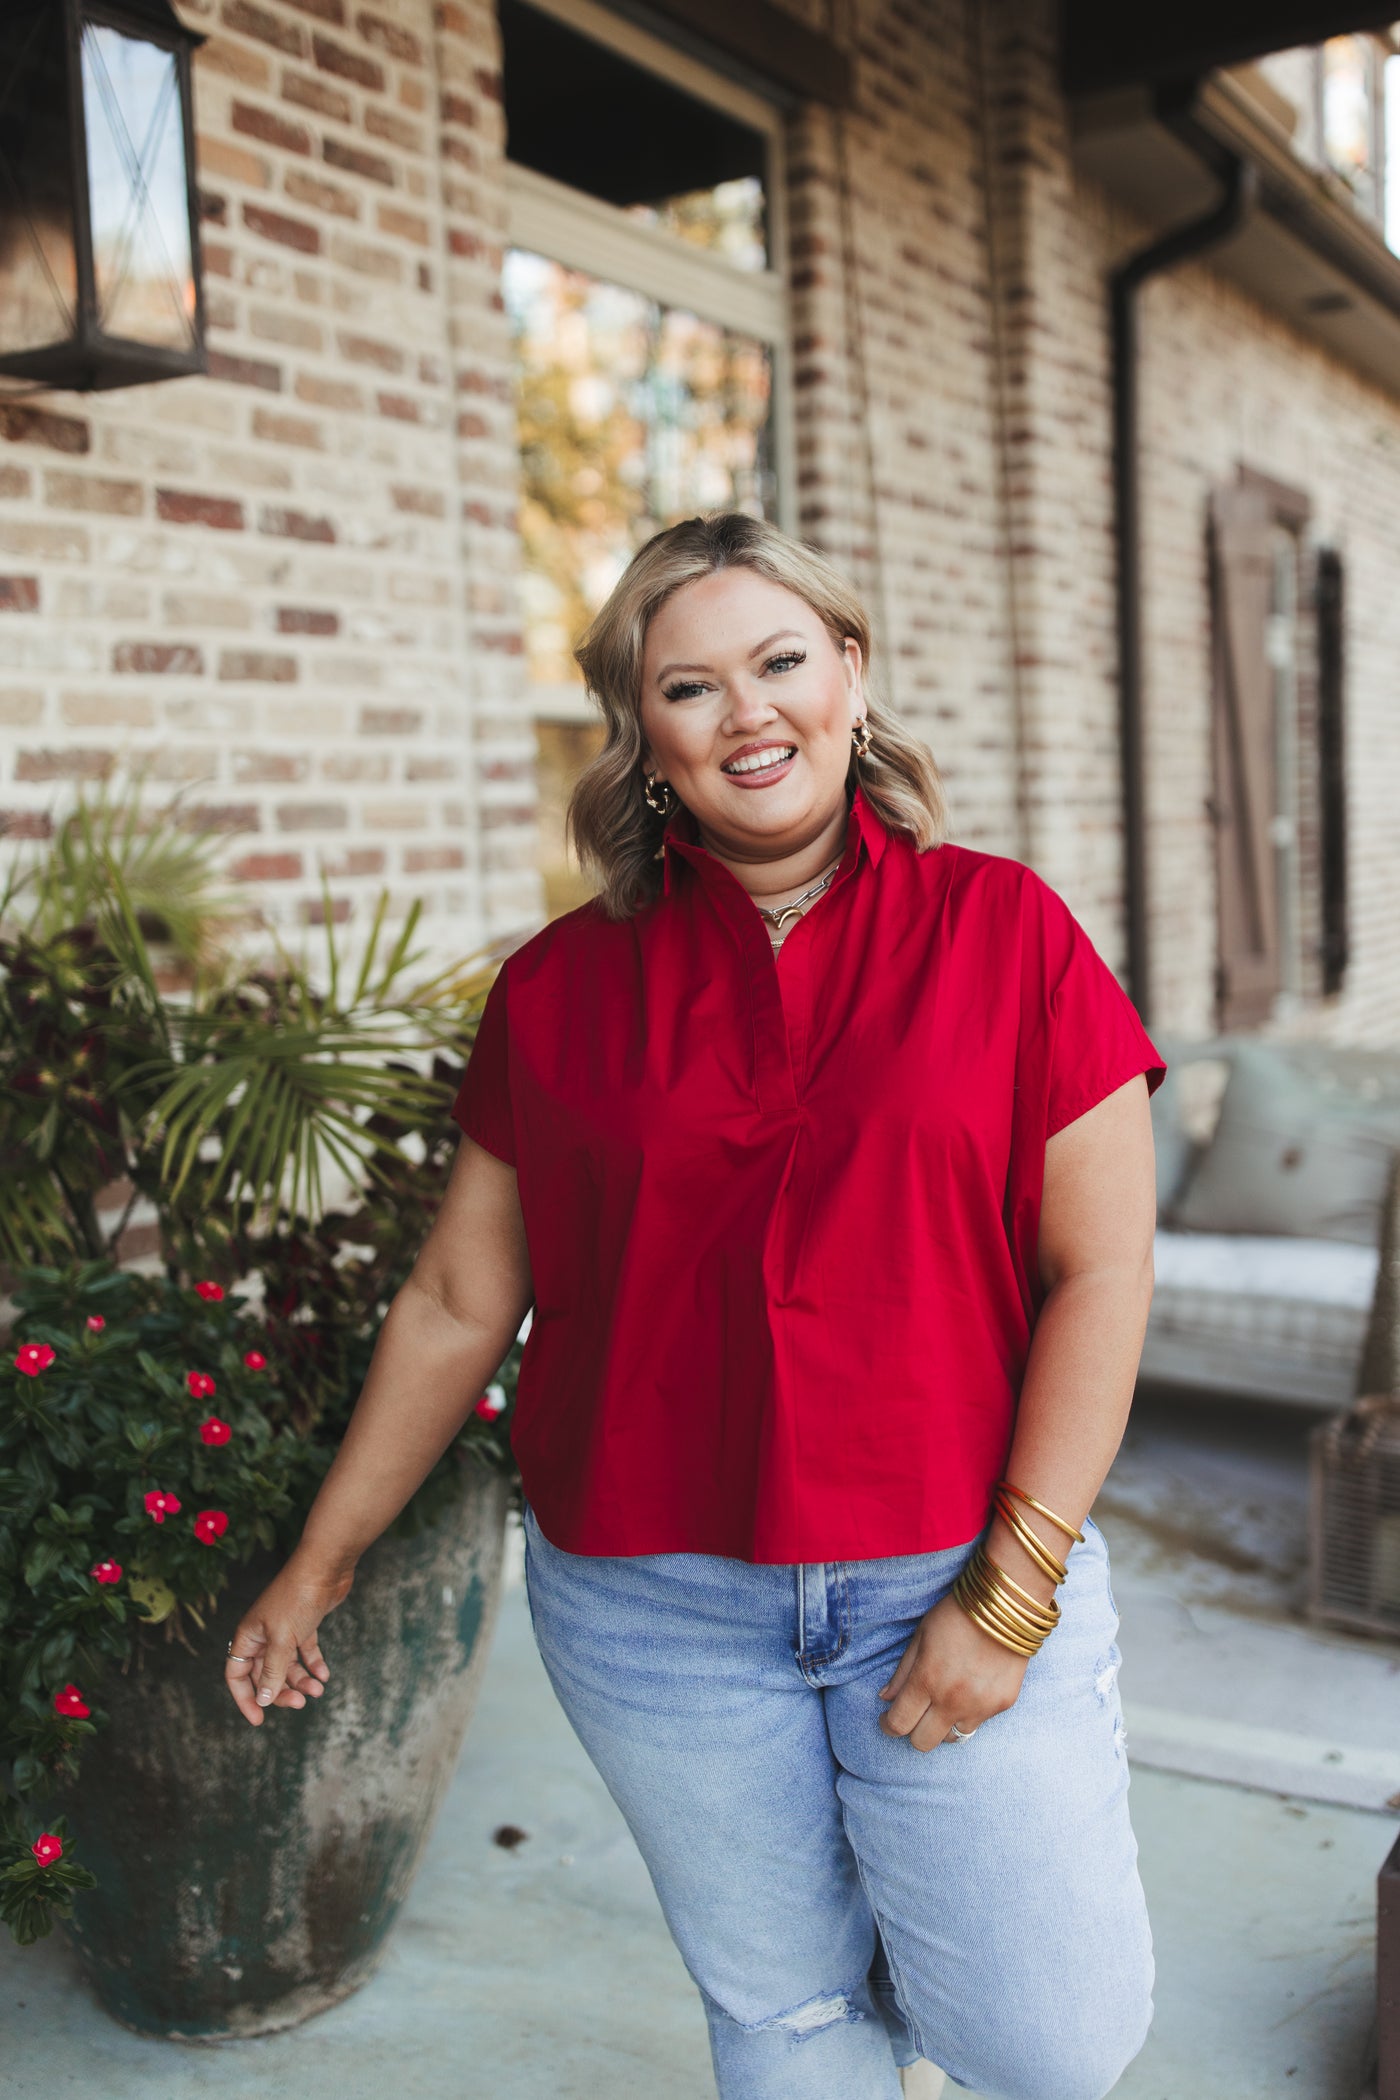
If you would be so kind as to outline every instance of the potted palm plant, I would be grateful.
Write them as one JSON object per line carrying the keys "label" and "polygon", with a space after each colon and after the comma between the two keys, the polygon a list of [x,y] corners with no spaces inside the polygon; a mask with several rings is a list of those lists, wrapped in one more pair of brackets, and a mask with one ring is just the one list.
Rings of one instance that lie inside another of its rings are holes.
{"label": "potted palm plant", "polygon": [[382,1318],[430,1223],[456,1146],[448,1110],[491,973],[483,958],[420,978],[413,915],[391,937],[383,899],[350,968],[327,910],[323,964],[253,945],[217,884],[210,848],[170,809],[154,820],[106,799],[78,806],[47,856],[15,876],[0,903],[0,1245],[16,1312],[0,1380],[0,1916],[26,1942],[60,1919],[108,2009],[140,2031],[181,2036],[243,2035],[290,2023],[351,1990],[370,1971],[413,1875],[470,1715],[497,1603],[505,1514],[517,1491],[508,1438],[516,1349],[388,1535],[362,1560],[352,1592],[324,1629],[335,1687],[313,1716],[277,1713],[257,1732],[241,1723],[222,1686],[223,1645],[241,1610],[286,1556],[345,1428]]}

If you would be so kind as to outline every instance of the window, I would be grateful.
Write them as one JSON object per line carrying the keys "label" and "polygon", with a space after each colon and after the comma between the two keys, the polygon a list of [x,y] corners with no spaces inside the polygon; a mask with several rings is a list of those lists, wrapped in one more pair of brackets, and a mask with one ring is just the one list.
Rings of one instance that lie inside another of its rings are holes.
{"label": "window", "polygon": [[1242,468],[1237,482],[1214,491],[1210,538],[1213,636],[1214,793],[1218,916],[1218,1026],[1228,1030],[1286,1021],[1311,999],[1338,989],[1346,962],[1345,799],[1342,768],[1341,567],[1336,553],[1312,551],[1305,537],[1310,507],[1302,494]]}
{"label": "window", "polygon": [[572,646],[638,547],[662,527],[705,508],[737,508],[788,523],[787,326],[781,259],[781,117],[765,101],[587,0],[499,0],[505,64],[509,238],[502,289],[513,336],[521,462],[521,558],[526,667],[539,750],[542,866],[550,915],[578,904],[587,889],[564,855],[563,816],[573,782],[603,736],[572,659]]}

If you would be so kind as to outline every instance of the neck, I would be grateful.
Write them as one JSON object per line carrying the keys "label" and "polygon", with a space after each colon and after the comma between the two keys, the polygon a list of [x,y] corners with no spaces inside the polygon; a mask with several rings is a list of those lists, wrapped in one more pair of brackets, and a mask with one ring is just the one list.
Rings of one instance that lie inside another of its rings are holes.
{"label": "neck", "polygon": [[844,794],[833,811],[815,832],[809,830],[800,842],[787,841],[777,846],[759,841],[751,848],[726,838],[722,842],[698,826],[701,845],[725,866],[758,904],[777,901],[812,884],[840,855],[845,841],[849,813]]}

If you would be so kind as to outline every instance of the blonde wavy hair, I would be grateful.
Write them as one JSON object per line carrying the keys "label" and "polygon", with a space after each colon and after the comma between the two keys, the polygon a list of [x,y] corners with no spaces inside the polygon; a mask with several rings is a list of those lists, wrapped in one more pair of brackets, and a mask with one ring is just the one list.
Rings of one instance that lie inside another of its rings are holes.
{"label": "blonde wavy hair", "polygon": [[599,902],[609,918],[625,919],[660,893],[662,864],[655,857],[664,820],[643,799],[641,673],[646,634],[653,616],[676,590],[707,575],[732,567],[745,567],[798,595],[820,617],[839,652],[850,635],[859,642],[871,749],[858,760],[853,748],[847,786],[858,784],[887,828],[908,838],[923,852],[947,836],[947,806],[937,766],[927,746],[907,730],[871,687],[872,632],[868,615],[849,581],[819,552],[763,520],[737,511],[704,514],[662,530],[640,548],[573,651],[590,693],[602,709],[607,733],[603,750],[583,769],[567,812],[567,833],[583,867],[599,879]]}

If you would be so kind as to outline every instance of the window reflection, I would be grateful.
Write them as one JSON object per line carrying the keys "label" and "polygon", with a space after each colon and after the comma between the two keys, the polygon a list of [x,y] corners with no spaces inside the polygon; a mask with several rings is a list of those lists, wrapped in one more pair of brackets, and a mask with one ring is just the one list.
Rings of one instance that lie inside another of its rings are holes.
{"label": "window reflection", "polygon": [[95,279],[99,324],[106,334],[183,349],[193,341],[195,299],[188,219],[186,171],[176,59],[172,53],[103,25],[88,23],[82,31],[82,67]]}
{"label": "window reflection", "polygon": [[540,735],[543,860],[551,911],[580,902],[579,876],[563,860],[562,813],[573,778],[599,741],[596,716],[587,703],[571,649],[637,549],[660,528],[699,511],[722,508],[770,515],[775,497],[770,435],[771,360],[765,343],[520,248],[507,254],[502,284],[514,339],[522,492],[520,528],[526,663]]}

